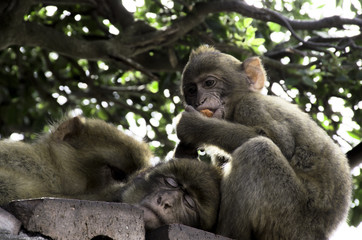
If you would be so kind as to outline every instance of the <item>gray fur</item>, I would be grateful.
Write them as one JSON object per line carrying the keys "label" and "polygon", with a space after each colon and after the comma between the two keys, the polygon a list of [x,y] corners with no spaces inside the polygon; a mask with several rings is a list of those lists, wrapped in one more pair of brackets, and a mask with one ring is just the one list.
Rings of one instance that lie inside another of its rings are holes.
{"label": "gray fur", "polygon": [[[190,104],[182,115],[177,127],[177,133],[182,143],[195,146],[210,145],[216,146],[232,155],[229,165],[225,167],[221,188],[222,196],[217,233],[233,238],[246,240],[251,239],[327,239],[340,222],[345,219],[351,198],[351,181],[350,170],[346,158],[340,149],[320,127],[295,105],[276,97],[262,95],[259,91],[265,80],[265,71],[257,58],[249,59],[242,63],[230,56],[209,47],[202,46],[192,54],[183,74],[183,92],[186,104]],[[201,97],[187,92],[186,86],[203,81],[210,74],[217,79],[216,88],[206,88],[201,90],[202,84],[197,85],[199,93],[208,92],[208,98],[220,98],[224,104],[212,110],[223,109],[223,118],[206,118],[193,109],[213,108],[215,100],[204,99],[198,104]]]}

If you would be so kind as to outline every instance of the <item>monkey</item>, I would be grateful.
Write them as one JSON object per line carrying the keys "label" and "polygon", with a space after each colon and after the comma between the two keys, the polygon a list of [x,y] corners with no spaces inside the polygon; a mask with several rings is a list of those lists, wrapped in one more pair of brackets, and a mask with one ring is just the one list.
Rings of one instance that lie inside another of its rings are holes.
{"label": "monkey", "polygon": [[208,230],[215,226],[220,198],[220,190],[221,172],[213,166],[200,161],[185,159],[162,162],[155,166],[151,166],[150,161],[152,154],[146,143],[140,142],[120,131],[116,127],[101,120],[78,117],[63,120],[53,126],[51,132],[40,137],[35,143],[13,142],[6,140],[0,141],[0,205],[6,208],[8,203],[12,200],[28,198],[53,197],[128,203],[136,206],[144,212],[145,229],[151,230],[166,224],[177,223]]}
{"label": "monkey", "polygon": [[53,126],[50,132],[41,136],[34,143],[16,142],[5,140],[0,141],[0,205],[6,204],[10,201],[16,199],[47,197],[90,198],[101,201],[102,195],[97,192],[102,192],[105,187],[115,182],[125,182],[128,176],[142,168],[149,167],[152,154],[147,144],[127,135],[116,127],[104,121],[77,116],[72,118],[68,118]]}
{"label": "monkey", "polygon": [[153,167],[146,168],[134,174],[132,178],[123,186],[119,187],[117,185],[105,190],[105,200],[113,202],[121,202],[135,205],[143,211],[146,231],[155,229],[161,226],[173,223],[178,223],[201,229],[206,231],[210,231],[215,227],[220,199],[220,193],[221,171],[213,165],[192,159],[173,159],[168,161],[163,161]]}
{"label": "monkey", "polygon": [[[193,155],[192,151],[203,146],[215,146],[229,154],[230,159],[223,169],[223,176],[221,182],[221,198],[219,216],[215,233],[232,238],[245,240],[252,239],[264,240],[285,239],[327,239],[340,222],[345,219],[351,198],[351,181],[350,170],[346,158],[340,149],[320,126],[296,105],[278,97],[260,94],[266,80],[266,74],[259,57],[251,57],[242,62],[230,55],[221,52],[210,46],[204,45],[192,51],[182,74],[181,83],[181,93],[185,106],[176,127],[176,133],[187,155]],[[205,117],[199,112],[205,109],[212,111],[212,117]]]}

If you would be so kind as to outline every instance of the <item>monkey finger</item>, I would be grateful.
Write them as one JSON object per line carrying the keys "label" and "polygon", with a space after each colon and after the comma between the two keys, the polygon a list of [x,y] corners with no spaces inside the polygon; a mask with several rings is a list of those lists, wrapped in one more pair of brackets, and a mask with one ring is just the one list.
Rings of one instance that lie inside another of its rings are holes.
{"label": "monkey finger", "polygon": [[190,105],[188,105],[185,107],[185,111],[188,112],[198,112],[195,108]]}
{"label": "monkey finger", "polygon": [[224,108],[220,108],[216,110],[213,115],[214,118],[223,119],[225,117],[225,113]]}

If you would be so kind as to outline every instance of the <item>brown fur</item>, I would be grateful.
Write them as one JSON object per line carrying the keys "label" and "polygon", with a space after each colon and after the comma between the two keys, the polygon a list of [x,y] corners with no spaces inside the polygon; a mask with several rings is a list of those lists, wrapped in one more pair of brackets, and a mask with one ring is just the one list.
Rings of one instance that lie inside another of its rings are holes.
{"label": "brown fur", "polygon": [[150,165],[151,152],[146,144],[138,141],[122,132],[112,125],[100,120],[76,117],[62,121],[52,128],[51,133],[43,135],[35,143],[14,142],[7,140],[0,141],[0,205],[15,199],[46,197],[91,198],[97,200],[103,200],[103,196],[98,193],[105,187],[115,182],[112,176],[113,170],[121,171],[125,177],[140,169]]}
{"label": "brown fur", "polygon": [[[147,229],[151,229],[156,228],[164,224],[179,223],[206,230],[211,230],[214,226],[216,222],[220,197],[220,190],[221,172],[215,167],[204,162],[187,159],[179,159],[161,163],[153,167],[146,169],[135,175],[118,194],[112,194],[115,199],[127,203],[137,204],[141,209],[145,209],[145,221]],[[165,182],[165,178],[171,178],[176,182],[178,186],[171,186]],[[187,196],[191,198],[195,204],[194,208],[190,208],[185,200]],[[153,210],[162,221],[158,221],[152,214],[150,215],[148,209],[153,209]]]}
{"label": "brown fur", "polygon": [[[182,90],[187,106],[177,126],[177,133],[182,145],[195,149],[200,146],[214,145],[232,155],[230,162],[225,168],[221,186],[222,198],[217,233],[233,238],[246,240],[251,239],[327,239],[340,222],[345,219],[351,196],[351,178],[346,158],[339,148],[320,127],[295,105],[273,96],[265,96],[260,93],[266,79],[265,72],[258,57],[248,58],[243,64],[233,57],[206,46],[202,46],[192,53],[183,73]],[[212,109],[215,117],[207,118],[197,112],[204,109]]]}

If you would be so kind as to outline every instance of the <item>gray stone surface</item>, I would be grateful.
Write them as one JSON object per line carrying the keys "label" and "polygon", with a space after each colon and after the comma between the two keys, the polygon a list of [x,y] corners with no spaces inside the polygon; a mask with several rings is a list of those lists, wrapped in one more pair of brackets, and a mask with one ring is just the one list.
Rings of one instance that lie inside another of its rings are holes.
{"label": "gray stone surface", "polygon": [[45,238],[40,236],[28,236],[27,234],[19,232],[21,233],[19,235],[7,234],[0,234],[0,239],[3,240],[49,240],[49,238]]}
{"label": "gray stone surface", "polygon": [[21,226],[21,222],[14,216],[5,210],[1,208],[0,209],[0,233],[12,234],[17,235],[19,232]]}
{"label": "gray stone surface", "polygon": [[98,236],[105,236],[114,239],[120,239],[141,240],[145,238],[145,234],[143,216],[143,212],[139,209],[129,204],[88,201],[61,199],[43,198],[41,199],[15,201],[11,203],[9,209],[23,224],[25,229],[32,232],[38,232],[55,240],[71,239],[84,240],[88,240]]}
{"label": "gray stone surface", "polygon": [[187,226],[180,224],[169,224],[171,225],[164,226],[157,229],[151,232],[147,233],[146,240],[230,240],[232,239],[228,238],[208,232]]}

